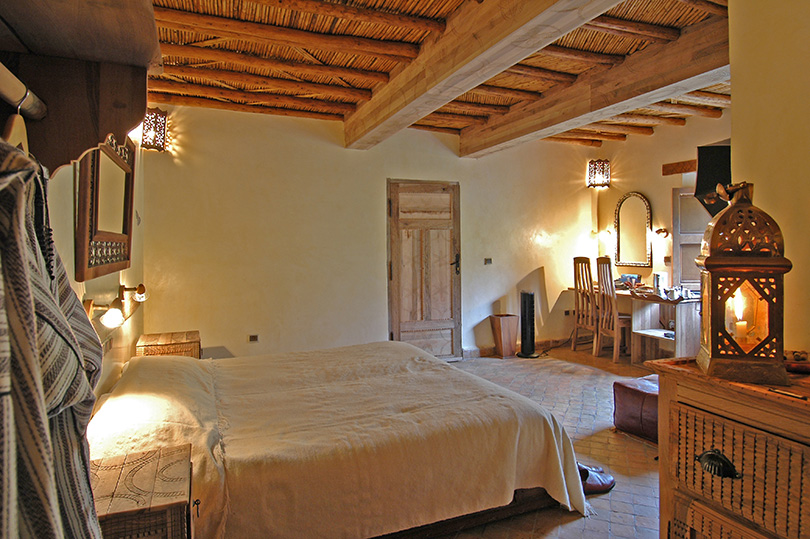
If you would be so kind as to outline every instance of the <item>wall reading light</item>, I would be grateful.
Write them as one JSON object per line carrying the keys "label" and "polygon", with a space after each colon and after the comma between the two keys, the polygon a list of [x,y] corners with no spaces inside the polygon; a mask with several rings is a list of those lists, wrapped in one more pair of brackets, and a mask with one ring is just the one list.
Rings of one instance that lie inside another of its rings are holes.
{"label": "wall reading light", "polygon": [[145,286],[141,283],[136,287],[127,287],[123,285],[119,285],[119,298],[123,301],[125,292],[133,292],[132,299],[137,302],[142,303],[148,299],[149,295],[147,291]]}
{"label": "wall reading light", "polygon": [[606,159],[600,159],[598,160],[591,160],[588,164],[587,187],[594,188],[605,188],[609,187],[611,179],[610,168],[610,162]]}
{"label": "wall reading light", "polygon": [[107,310],[99,319],[104,326],[110,328],[116,328],[122,326],[125,321],[125,317],[123,313],[123,302],[117,297],[107,308]]}
{"label": "wall reading light", "polygon": [[142,130],[141,147],[147,149],[152,149],[165,152],[167,139],[167,112],[157,108],[148,108],[145,116],[143,122]]}
{"label": "wall reading light", "polygon": [[89,319],[92,319],[94,311],[106,311],[98,319],[105,327],[112,328],[120,327],[125,321],[124,310],[123,303],[120,298],[116,298],[108,305],[96,305],[92,299],[84,300],[84,307]]}
{"label": "wall reading light", "polygon": [[106,327],[113,329],[122,326],[129,316],[134,312],[134,308],[125,309],[124,302],[124,296],[125,292],[133,292],[132,299],[140,304],[148,299],[148,292],[143,284],[140,284],[136,287],[127,287],[123,285],[119,285],[119,295],[108,305],[96,305],[92,299],[84,300],[84,307],[88,317],[92,319],[94,311],[106,311],[99,317],[99,321]]}

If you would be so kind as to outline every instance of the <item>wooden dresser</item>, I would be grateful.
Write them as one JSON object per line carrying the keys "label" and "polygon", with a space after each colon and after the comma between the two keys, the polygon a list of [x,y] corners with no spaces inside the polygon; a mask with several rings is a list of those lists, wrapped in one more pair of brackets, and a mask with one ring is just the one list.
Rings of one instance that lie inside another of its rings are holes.
{"label": "wooden dresser", "polygon": [[96,509],[104,539],[142,539],[147,538],[188,539],[193,537],[193,522],[191,497],[191,481],[190,444],[100,459],[91,462],[90,474]]}
{"label": "wooden dresser", "polygon": [[792,386],[773,387],[730,382],[705,376],[691,359],[666,359],[646,362],[659,376],[660,538],[810,538],[810,380],[805,376],[792,376]]}
{"label": "wooden dresser", "polygon": [[201,359],[201,349],[200,332],[196,330],[190,331],[163,333],[145,334],[141,335],[136,344],[136,356],[159,355],[175,355],[188,356]]}

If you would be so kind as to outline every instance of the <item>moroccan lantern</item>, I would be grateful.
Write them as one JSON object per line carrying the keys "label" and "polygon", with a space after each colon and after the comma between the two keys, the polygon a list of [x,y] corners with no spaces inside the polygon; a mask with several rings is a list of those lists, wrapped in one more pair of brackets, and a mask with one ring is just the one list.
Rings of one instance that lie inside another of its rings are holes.
{"label": "moroccan lantern", "polygon": [[784,256],[784,243],[781,231],[777,224],[769,215],[752,205],[752,185],[744,182],[730,186],[720,194],[733,194],[731,204],[715,216],[706,229],[701,246],[701,255],[695,260],[701,271],[702,309],[701,347],[696,361],[704,373],[725,379],[748,383],[790,385],[783,362],[784,350],[784,290],[783,277],[793,266]]}

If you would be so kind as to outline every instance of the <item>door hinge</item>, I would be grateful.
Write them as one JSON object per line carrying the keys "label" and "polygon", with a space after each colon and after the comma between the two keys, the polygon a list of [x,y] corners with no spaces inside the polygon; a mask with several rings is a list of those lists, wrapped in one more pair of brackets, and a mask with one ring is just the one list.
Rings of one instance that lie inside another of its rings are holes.
{"label": "door hinge", "polygon": [[388,276],[389,280],[392,280],[393,278],[392,265],[392,261],[389,261],[388,266],[389,264],[388,271]]}
{"label": "door hinge", "polygon": [[392,217],[392,199],[389,198],[388,201],[388,217]]}

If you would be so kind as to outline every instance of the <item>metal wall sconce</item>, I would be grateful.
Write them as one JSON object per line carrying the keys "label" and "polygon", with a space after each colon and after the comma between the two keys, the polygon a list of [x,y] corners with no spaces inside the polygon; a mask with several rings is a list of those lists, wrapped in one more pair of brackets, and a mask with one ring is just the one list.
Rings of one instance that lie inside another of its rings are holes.
{"label": "metal wall sconce", "polygon": [[165,152],[167,143],[167,112],[157,108],[148,108],[143,121],[142,130],[141,147],[147,149],[151,149]]}
{"label": "metal wall sconce", "polygon": [[143,284],[140,284],[136,287],[126,287],[120,284],[118,296],[108,305],[95,305],[92,299],[83,301],[85,310],[89,318],[92,319],[94,311],[106,311],[99,317],[99,321],[106,327],[112,329],[122,326],[135,309],[125,309],[124,302],[124,296],[125,292],[133,292],[132,299],[139,303],[145,302],[148,298],[147,290]]}
{"label": "metal wall sconce", "polygon": [[592,160],[588,162],[587,187],[592,188],[605,188],[609,187],[611,179],[610,166],[609,160],[605,159],[601,159],[597,160]]}

